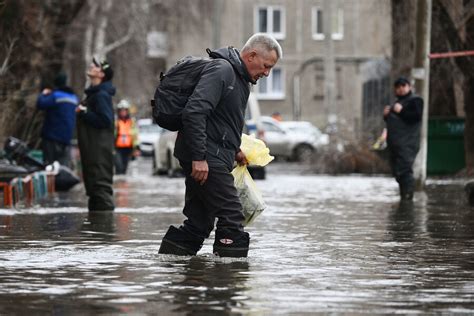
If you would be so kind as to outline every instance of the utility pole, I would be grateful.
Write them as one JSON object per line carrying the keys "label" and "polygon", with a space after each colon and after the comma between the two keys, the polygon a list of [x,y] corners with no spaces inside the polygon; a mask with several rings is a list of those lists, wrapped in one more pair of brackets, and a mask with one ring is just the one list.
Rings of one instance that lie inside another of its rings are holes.
{"label": "utility pole", "polygon": [[216,0],[218,1],[214,1],[213,15],[212,22],[212,41],[213,49],[216,49],[220,47],[221,31],[220,33],[221,27],[221,21],[222,9],[222,4],[221,0]]}
{"label": "utility pole", "polygon": [[411,71],[415,80],[415,91],[424,99],[424,106],[422,120],[420,147],[419,152],[415,161],[414,170],[414,174],[416,182],[416,189],[421,191],[424,187],[426,179],[427,155],[428,118],[429,108],[429,73],[430,63],[429,56],[430,52],[432,0],[418,0],[417,5],[416,40],[415,68]]}
{"label": "utility pole", "polygon": [[334,116],[337,115],[336,109],[335,90],[335,67],[334,44],[332,37],[332,24],[333,14],[335,14],[336,10],[334,10],[335,4],[335,0],[325,0],[323,6],[323,31],[325,36],[324,63],[324,103],[325,113],[328,123],[333,123]]}
{"label": "utility pole", "polygon": [[[301,67],[295,73],[293,77],[293,120],[298,121],[301,119],[301,97],[300,93],[301,89],[300,85],[302,72]],[[297,56],[301,58],[303,53],[303,34],[303,5],[301,0],[297,2],[297,10],[296,17],[297,15],[296,24],[296,36],[295,34],[296,42],[296,50]]]}

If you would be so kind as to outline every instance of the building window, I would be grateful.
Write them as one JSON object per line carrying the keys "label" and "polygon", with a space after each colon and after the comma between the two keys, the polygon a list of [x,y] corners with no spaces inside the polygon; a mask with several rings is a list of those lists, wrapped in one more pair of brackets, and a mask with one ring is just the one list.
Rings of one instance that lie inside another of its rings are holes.
{"label": "building window", "polygon": [[[312,7],[312,36],[314,40],[323,40],[325,37],[324,33],[323,10],[319,7]],[[339,8],[332,16],[331,25],[331,33],[332,31],[331,38],[334,40],[343,40],[343,22],[344,24],[343,15],[343,9]]]}
{"label": "building window", "polygon": [[257,87],[257,98],[265,100],[273,100],[284,99],[285,95],[284,92],[284,77],[283,72],[281,68],[275,68],[271,70],[271,71],[268,77],[264,77],[258,80]]}
{"label": "building window", "polygon": [[324,69],[322,65],[316,65],[314,70],[315,72],[314,83],[315,85],[313,91],[314,91],[314,95],[313,96],[314,100],[324,100],[325,90],[325,84]]}
{"label": "building window", "polygon": [[343,22],[344,24],[343,15],[343,10],[340,8],[333,14],[331,23],[332,39],[337,40],[342,40],[343,38]]}
{"label": "building window", "polygon": [[318,40],[323,40],[325,37],[323,29],[323,24],[322,9],[318,7],[313,7],[312,10],[312,35],[313,39]]}
{"label": "building window", "polygon": [[271,35],[276,39],[283,39],[285,36],[285,17],[283,7],[269,6],[263,7],[257,7],[255,17],[255,31],[258,32],[267,33]]}

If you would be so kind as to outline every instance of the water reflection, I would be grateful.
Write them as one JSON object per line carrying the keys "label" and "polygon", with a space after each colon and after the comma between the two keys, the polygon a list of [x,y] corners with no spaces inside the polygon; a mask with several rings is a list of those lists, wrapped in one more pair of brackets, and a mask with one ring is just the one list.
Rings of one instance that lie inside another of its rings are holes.
{"label": "water reflection", "polygon": [[244,293],[249,290],[247,285],[249,266],[248,261],[228,261],[197,256],[187,260],[169,262],[168,267],[173,268],[179,267],[181,272],[180,274],[176,276],[177,280],[173,280],[163,294],[172,297],[172,302],[177,306],[173,311],[188,315],[209,315],[210,311],[233,312],[237,312],[246,308],[245,303],[249,298]]}
{"label": "water reflection", "polygon": [[417,232],[421,232],[421,222],[419,216],[419,211],[416,209],[413,201],[402,201],[397,204],[393,206],[389,216],[388,228],[391,235],[394,241],[401,242],[412,242],[416,236]]}
{"label": "water reflection", "polygon": [[130,205],[129,195],[131,194],[130,189],[130,184],[124,179],[120,179],[114,182],[114,189],[115,201],[116,207],[129,207]]}
{"label": "water reflection", "polygon": [[14,216],[0,216],[0,223],[4,223],[0,227],[0,236],[9,237],[22,237],[26,239],[40,239],[75,236],[80,229],[81,223],[83,222],[84,214],[76,213],[71,214],[69,213],[57,213],[55,214],[47,214],[43,215],[29,214],[22,214]]}
{"label": "water reflection", "polygon": [[126,214],[117,214],[116,212],[102,211],[96,212],[89,212],[82,226],[81,233],[85,236],[106,241],[121,240],[126,240],[131,238],[131,228],[132,220],[130,216]]}
{"label": "water reflection", "polygon": [[437,184],[427,187],[427,195],[417,195],[413,203],[399,204],[396,184],[391,178],[365,177],[296,176],[292,174],[274,174],[269,170],[268,179],[258,183],[268,204],[268,208],[249,229],[252,239],[249,261],[228,261],[212,257],[212,240],[207,241],[200,256],[183,258],[157,255],[160,241],[170,222],[180,222],[184,187],[182,179],[144,176],[116,180],[117,211],[110,213],[88,213],[83,204],[84,196],[73,192],[67,199],[74,202],[73,206],[53,199],[54,203],[27,210],[0,210],[0,314],[26,315],[51,314],[213,315],[336,314],[435,314],[474,313],[474,212],[466,206],[461,185]]}
{"label": "water reflection", "polygon": [[442,186],[436,186],[429,193],[429,199],[430,203],[428,213],[427,229],[432,238],[444,240],[451,239],[461,239],[470,240],[474,238],[474,211],[468,207],[466,201],[461,194],[459,186],[453,185],[444,185]]}
{"label": "water reflection", "polygon": [[89,212],[87,218],[84,222],[81,231],[84,235],[91,236],[99,236],[106,240],[113,240],[115,236],[114,234],[116,230],[114,220],[115,213],[106,211],[104,212]]}

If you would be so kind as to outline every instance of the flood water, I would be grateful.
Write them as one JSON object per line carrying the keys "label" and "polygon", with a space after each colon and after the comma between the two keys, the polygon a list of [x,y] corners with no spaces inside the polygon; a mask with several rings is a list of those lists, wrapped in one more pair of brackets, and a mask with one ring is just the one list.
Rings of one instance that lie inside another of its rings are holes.
{"label": "flood water", "polygon": [[115,214],[88,216],[83,190],[79,187],[71,192],[48,199],[29,209],[0,209],[0,315],[15,315],[299,315],[319,313],[370,314],[474,314],[474,209],[467,206],[460,180],[429,180],[427,190],[416,194],[414,204],[399,204],[395,180],[388,177],[334,176],[311,175],[302,168],[276,163],[268,169],[267,180],[257,182],[269,207],[248,229],[251,235],[251,246],[248,259],[220,259],[212,255],[213,235],[196,257],[177,257],[157,254],[161,239],[170,224],[178,224],[184,219],[180,213],[183,205],[184,179],[150,176],[151,162],[143,159],[133,165],[128,177],[117,177],[114,184],[117,209]]}

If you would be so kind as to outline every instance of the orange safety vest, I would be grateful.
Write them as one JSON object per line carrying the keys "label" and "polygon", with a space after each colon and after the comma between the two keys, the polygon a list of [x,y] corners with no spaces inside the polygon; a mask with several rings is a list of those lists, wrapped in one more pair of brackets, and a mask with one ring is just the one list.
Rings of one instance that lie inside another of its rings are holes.
{"label": "orange safety vest", "polygon": [[117,122],[117,135],[115,145],[115,147],[120,148],[132,148],[133,146],[133,133],[132,131],[133,123],[131,119],[124,120],[118,119]]}

